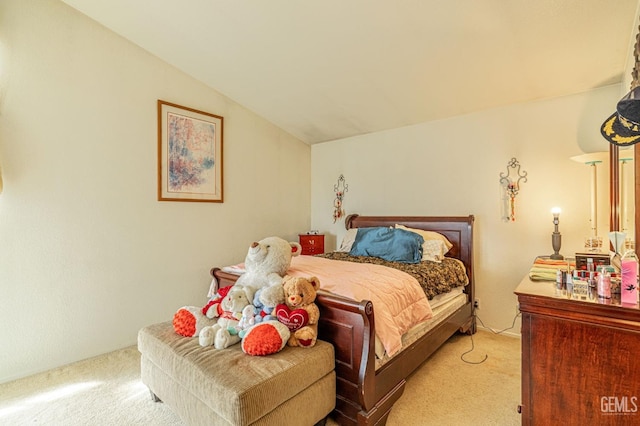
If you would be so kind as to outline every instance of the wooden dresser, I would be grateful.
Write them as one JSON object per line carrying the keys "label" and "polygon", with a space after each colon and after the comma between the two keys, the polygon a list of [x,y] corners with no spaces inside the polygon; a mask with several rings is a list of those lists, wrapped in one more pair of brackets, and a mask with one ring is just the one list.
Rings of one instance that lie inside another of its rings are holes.
{"label": "wooden dresser", "polygon": [[309,255],[324,254],[324,234],[299,234],[299,242],[302,247],[302,255]]}
{"label": "wooden dresser", "polygon": [[523,425],[547,425],[551,424],[576,425],[621,425],[640,424],[640,311],[637,304],[622,306],[615,299],[606,304],[599,300],[595,294],[585,296],[583,300],[569,299],[565,296],[556,296],[555,283],[546,281],[533,282],[526,276],[516,289],[522,318],[522,404],[520,408]]}

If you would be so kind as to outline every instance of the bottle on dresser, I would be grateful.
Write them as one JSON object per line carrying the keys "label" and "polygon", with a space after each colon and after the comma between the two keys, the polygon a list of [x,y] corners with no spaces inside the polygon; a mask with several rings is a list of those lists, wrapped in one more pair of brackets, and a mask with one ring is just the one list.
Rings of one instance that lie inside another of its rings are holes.
{"label": "bottle on dresser", "polygon": [[621,303],[626,304],[638,304],[638,265],[639,261],[635,251],[635,242],[631,241],[627,241],[625,245],[626,249],[624,254],[621,259]]}
{"label": "bottle on dresser", "polygon": [[610,301],[611,297],[611,274],[615,271],[613,267],[607,266],[599,266],[598,269],[597,290],[597,294],[600,299],[604,299],[605,302]]}

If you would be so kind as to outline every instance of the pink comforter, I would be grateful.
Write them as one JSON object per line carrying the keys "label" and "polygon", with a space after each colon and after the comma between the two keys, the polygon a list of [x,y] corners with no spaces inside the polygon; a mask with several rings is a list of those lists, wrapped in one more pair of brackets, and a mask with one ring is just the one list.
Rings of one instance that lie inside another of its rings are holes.
{"label": "pink comforter", "polygon": [[424,292],[416,280],[407,273],[380,265],[340,261],[310,256],[298,256],[292,258],[291,266],[288,272],[289,275],[305,277],[316,276],[320,281],[320,289],[358,301],[369,300],[373,303],[375,316],[375,330],[389,357],[401,350],[401,336],[416,324],[432,317],[432,311]]}

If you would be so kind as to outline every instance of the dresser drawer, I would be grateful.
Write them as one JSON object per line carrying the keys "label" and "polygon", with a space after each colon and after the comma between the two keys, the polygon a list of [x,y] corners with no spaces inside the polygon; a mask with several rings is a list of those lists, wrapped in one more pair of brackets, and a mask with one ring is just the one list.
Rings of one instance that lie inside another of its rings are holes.
{"label": "dresser drawer", "polygon": [[299,234],[299,242],[302,247],[302,255],[313,255],[320,254],[324,253],[324,235],[320,234]]}

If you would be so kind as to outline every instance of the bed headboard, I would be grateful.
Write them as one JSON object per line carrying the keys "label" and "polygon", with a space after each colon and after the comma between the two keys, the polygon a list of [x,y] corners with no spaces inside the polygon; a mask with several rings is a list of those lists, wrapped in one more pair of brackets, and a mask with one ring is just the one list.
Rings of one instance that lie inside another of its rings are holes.
{"label": "bed headboard", "polygon": [[448,216],[444,217],[434,216],[361,216],[357,214],[351,214],[345,218],[345,225],[346,229],[367,227],[392,226],[399,224],[409,227],[438,232],[446,237],[454,245],[446,255],[461,260],[465,265],[470,282],[473,282],[473,230],[474,216]]}

